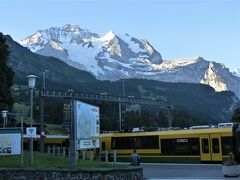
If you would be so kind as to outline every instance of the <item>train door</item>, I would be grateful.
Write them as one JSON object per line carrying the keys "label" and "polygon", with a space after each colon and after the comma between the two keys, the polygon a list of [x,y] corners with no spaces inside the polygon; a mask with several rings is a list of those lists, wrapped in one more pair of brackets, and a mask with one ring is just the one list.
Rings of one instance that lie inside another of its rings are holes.
{"label": "train door", "polygon": [[210,147],[209,134],[203,134],[205,135],[200,135],[200,145],[201,157],[201,161],[211,161],[211,156]]}
{"label": "train door", "polygon": [[222,161],[221,143],[221,138],[220,134],[210,134],[211,148],[211,160],[214,161]]}

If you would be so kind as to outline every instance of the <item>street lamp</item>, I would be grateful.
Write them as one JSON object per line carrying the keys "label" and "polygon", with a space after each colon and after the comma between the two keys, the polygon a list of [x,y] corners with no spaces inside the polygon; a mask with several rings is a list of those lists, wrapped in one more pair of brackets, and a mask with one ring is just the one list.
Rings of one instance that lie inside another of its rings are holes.
{"label": "street lamp", "polygon": [[[37,76],[33,75],[29,75],[27,76],[28,80],[28,84],[30,91],[30,127],[32,127],[33,123],[33,92],[35,85]],[[29,158],[30,165],[34,164],[33,163],[33,139],[34,138],[30,137],[30,141],[29,150],[30,153]]]}
{"label": "street lamp", "polygon": [[3,119],[3,127],[4,129],[7,125],[7,115],[8,111],[4,110],[2,111],[1,111]]}

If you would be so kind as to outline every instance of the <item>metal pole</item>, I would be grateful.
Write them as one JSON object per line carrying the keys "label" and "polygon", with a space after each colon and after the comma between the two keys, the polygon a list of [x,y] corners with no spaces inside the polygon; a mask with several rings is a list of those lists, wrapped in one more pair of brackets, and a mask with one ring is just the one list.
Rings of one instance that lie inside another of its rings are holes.
{"label": "metal pole", "polygon": [[173,108],[171,105],[168,110],[168,118],[169,128],[173,127],[172,126],[172,124],[173,116],[172,118],[173,114]]}
{"label": "metal pole", "polygon": [[22,108],[20,112],[21,112],[21,166],[23,167],[24,164],[23,159],[24,152],[23,151],[23,132],[24,134],[23,129],[23,113]]}
{"label": "metal pole", "polygon": [[125,96],[125,82],[123,78],[123,96]]}
{"label": "metal pole", "polygon": [[121,102],[119,102],[119,127],[120,125],[119,129],[120,127],[120,133],[122,128],[121,125],[122,127],[122,123],[121,110]]}
{"label": "metal pole", "polygon": [[70,153],[71,151],[70,158],[70,165],[71,167],[75,167],[76,165],[76,150],[75,135],[75,128],[76,130],[75,125],[77,123],[74,123],[74,102],[71,98],[70,102],[71,106],[71,122],[70,137]]}
{"label": "metal pole", "polygon": [[5,119],[6,117],[5,121],[6,125],[5,123],[5,127],[7,127],[7,123],[8,119],[7,114],[6,116]]}
{"label": "metal pole", "polygon": [[[33,88],[30,88],[30,127],[34,126],[33,125]],[[29,152],[29,162],[31,166],[33,163],[33,139],[34,138],[30,137],[30,141],[29,150],[30,154]]]}
{"label": "metal pole", "polygon": [[46,87],[45,84],[45,73],[46,71],[44,69],[43,74],[43,87],[44,91]]}
{"label": "metal pole", "polygon": [[[41,110],[40,115],[41,113],[40,129],[40,152],[42,152],[43,154],[44,150],[44,95],[43,97],[41,93],[40,102],[40,106]],[[43,82],[42,93],[44,93],[46,87],[45,82],[45,71],[43,71]]]}
{"label": "metal pole", "polygon": [[5,125],[6,117],[4,117],[3,120],[3,127],[5,130]]}
{"label": "metal pole", "polygon": [[[40,127],[40,152],[43,153],[44,151],[44,98],[41,94],[40,101],[40,105],[41,113],[40,111],[41,116]],[[42,92],[44,91],[43,89]]]}

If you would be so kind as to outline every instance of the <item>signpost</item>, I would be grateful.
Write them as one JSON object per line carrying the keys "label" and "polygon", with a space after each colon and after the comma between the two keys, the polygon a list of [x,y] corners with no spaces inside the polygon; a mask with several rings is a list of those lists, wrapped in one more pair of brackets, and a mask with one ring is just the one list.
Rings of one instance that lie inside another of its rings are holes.
{"label": "signpost", "polygon": [[35,138],[37,134],[36,133],[36,127],[27,127],[26,130],[26,137],[33,138]]}

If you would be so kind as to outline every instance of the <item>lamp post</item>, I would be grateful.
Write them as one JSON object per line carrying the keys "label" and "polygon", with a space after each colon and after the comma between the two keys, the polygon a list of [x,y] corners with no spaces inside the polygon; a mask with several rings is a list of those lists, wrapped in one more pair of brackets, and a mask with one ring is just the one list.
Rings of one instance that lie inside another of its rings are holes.
{"label": "lamp post", "polygon": [[[30,91],[30,127],[32,127],[33,123],[33,92],[35,85],[37,76],[33,75],[29,75],[27,76],[28,80],[28,84]],[[29,153],[30,151],[29,156],[29,162],[31,166],[33,163],[33,138],[31,137],[30,136]]]}
{"label": "lamp post", "polygon": [[3,119],[3,128],[5,128],[7,124],[7,115],[8,111],[4,110],[2,111],[1,111]]}

